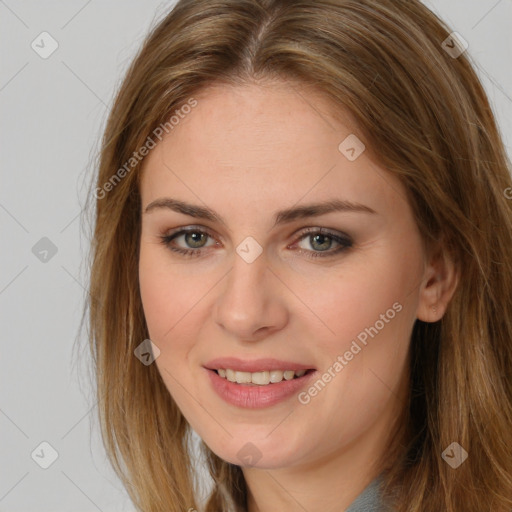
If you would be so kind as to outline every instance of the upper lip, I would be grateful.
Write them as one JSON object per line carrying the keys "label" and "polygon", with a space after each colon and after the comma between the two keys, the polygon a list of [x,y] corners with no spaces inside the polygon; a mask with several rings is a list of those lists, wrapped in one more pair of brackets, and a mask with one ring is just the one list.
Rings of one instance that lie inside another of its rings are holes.
{"label": "upper lip", "polygon": [[312,365],[306,365],[290,361],[284,361],[271,358],[263,358],[251,360],[245,360],[234,357],[223,357],[214,359],[205,364],[204,367],[212,370],[223,369],[230,369],[236,371],[254,372],[276,370],[304,370],[313,369]]}

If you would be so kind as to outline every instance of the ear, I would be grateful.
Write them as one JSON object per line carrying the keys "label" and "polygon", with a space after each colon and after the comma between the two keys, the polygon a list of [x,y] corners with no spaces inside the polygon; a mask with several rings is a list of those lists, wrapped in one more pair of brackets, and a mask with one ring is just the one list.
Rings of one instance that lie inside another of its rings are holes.
{"label": "ear", "polygon": [[435,322],[440,320],[444,315],[448,305],[456,289],[459,279],[459,272],[452,258],[447,251],[438,246],[431,254],[425,267],[424,278],[420,286],[419,293],[419,301],[416,315],[418,319],[427,322]]}

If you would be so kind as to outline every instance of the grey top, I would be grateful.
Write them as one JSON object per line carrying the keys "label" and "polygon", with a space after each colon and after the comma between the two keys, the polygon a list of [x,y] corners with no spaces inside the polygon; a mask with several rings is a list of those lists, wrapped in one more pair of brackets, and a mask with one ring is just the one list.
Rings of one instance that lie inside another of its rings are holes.
{"label": "grey top", "polygon": [[352,503],[346,511],[347,512],[379,512],[382,510],[380,501],[379,488],[381,481],[380,476],[372,481]]}

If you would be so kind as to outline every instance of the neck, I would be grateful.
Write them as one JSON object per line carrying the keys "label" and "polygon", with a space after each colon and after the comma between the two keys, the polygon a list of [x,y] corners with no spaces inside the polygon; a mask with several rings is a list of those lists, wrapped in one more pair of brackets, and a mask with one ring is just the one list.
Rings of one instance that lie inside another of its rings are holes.
{"label": "neck", "polygon": [[314,510],[345,511],[360,493],[378,476],[383,468],[381,464],[375,464],[375,460],[382,460],[385,454],[389,432],[389,424],[383,421],[375,425],[347,446],[337,452],[330,453],[309,463],[293,467],[274,469],[242,468],[248,489],[248,512],[266,512],[277,510],[284,512],[295,512],[299,510]]}

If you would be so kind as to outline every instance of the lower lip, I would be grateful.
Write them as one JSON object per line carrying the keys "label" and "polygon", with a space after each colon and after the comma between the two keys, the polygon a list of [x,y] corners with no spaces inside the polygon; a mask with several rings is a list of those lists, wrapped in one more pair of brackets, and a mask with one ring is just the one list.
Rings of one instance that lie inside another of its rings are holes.
{"label": "lower lip", "polygon": [[317,372],[311,371],[301,377],[292,379],[288,381],[284,380],[280,382],[267,385],[257,385],[237,384],[219,376],[214,370],[206,369],[213,387],[217,394],[228,403],[238,407],[256,409],[272,406],[296,394],[299,390],[307,385]]}

